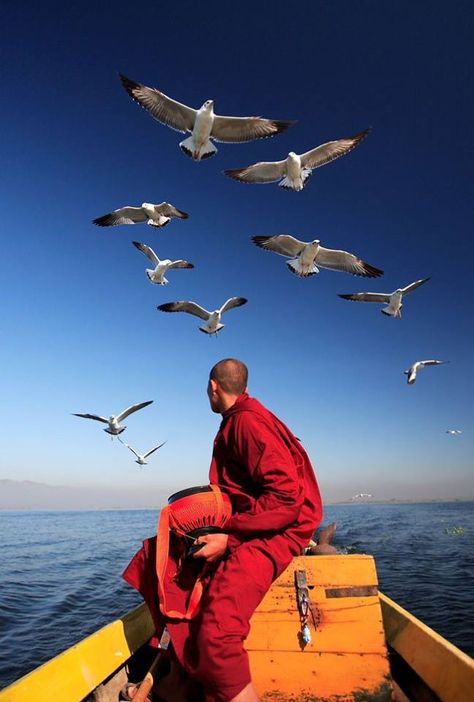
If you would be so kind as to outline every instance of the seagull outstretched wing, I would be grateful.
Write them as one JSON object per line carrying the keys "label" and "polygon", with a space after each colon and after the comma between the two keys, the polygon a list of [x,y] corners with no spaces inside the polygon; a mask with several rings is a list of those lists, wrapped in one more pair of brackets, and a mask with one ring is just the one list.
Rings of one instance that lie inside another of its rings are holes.
{"label": "seagull outstretched wing", "polygon": [[400,288],[404,296],[405,295],[411,292],[426,282],[430,280],[429,276],[428,278],[418,280],[408,285],[404,288]]}
{"label": "seagull outstretched wing", "polygon": [[129,407],[120,413],[116,418],[118,422],[120,422],[131,414],[153,403],[153,400],[147,401],[141,403],[135,404]]}
{"label": "seagull outstretched wing", "polygon": [[93,223],[99,226],[111,226],[127,224],[134,224],[144,222],[149,218],[141,207],[125,206],[103,216],[97,218],[93,220]]}
{"label": "seagull outstretched wing", "polygon": [[257,235],[251,237],[252,241],[259,247],[287,257],[291,257],[298,256],[305,247],[306,243],[298,240],[294,237],[286,234],[270,236],[261,236]]}
{"label": "seagull outstretched wing", "polygon": [[219,311],[222,314],[227,311],[236,307],[243,305],[247,303],[247,299],[242,297],[232,297],[227,300],[221,307]]}
{"label": "seagull outstretched wing", "polygon": [[110,423],[108,419],[104,417],[92,414],[86,413],[73,413],[74,416],[96,420],[107,424]]}
{"label": "seagull outstretched wing", "polygon": [[371,129],[367,129],[354,136],[331,141],[323,144],[315,148],[300,155],[301,166],[312,169],[322,166],[348,153],[358,145],[369,133]]}
{"label": "seagull outstretched wing", "polygon": [[156,254],[152,248],[145,244],[137,241],[133,241],[132,244],[148,258],[152,262],[155,267],[159,265],[160,261],[159,257]]}
{"label": "seagull outstretched wing", "polygon": [[209,318],[211,313],[196,303],[191,301],[175,301],[177,302],[164,303],[156,307],[160,310],[166,312],[186,312],[207,321]]}
{"label": "seagull outstretched wing", "polygon": [[323,268],[350,273],[354,275],[369,277],[374,278],[383,275],[383,271],[367,263],[351,253],[345,251],[328,249],[320,246],[315,259],[316,264]]}
{"label": "seagull outstretched wing", "polygon": [[285,170],[286,160],[275,162],[260,162],[243,168],[235,169],[230,169],[224,170],[224,174],[236,180],[248,183],[267,183],[276,182],[282,179],[285,174]]}
{"label": "seagull outstretched wing", "polygon": [[123,74],[119,74],[122,83],[128,94],[154,117],[159,122],[177,131],[185,133],[192,132],[197,112],[197,111],[170,98],[156,88],[151,88],[127,78]]}

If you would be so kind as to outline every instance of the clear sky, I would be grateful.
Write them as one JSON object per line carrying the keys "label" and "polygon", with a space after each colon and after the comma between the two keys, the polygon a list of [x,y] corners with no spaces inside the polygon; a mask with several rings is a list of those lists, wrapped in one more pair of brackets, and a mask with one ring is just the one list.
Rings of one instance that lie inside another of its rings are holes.
{"label": "clear sky", "polygon": [[[211,446],[220,418],[210,412],[205,392],[209,368],[222,357],[240,357],[250,367],[250,391],[290,425],[309,451],[326,499],[365,492],[384,497],[473,496],[473,396],[472,155],[473,149],[472,42],[474,13],[471,2],[320,2],[129,2],[63,3],[7,3],[2,10],[0,143],[2,223],[0,331],[1,393],[0,478],[68,485],[142,489],[149,494],[206,482]],[[218,156],[199,163],[186,158],[177,145],[185,137],[159,124],[129,98],[118,80],[118,71],[195,108],[211,98],[219,115],[255,115],[299,121],[283,135],[242,145],[218,144]],[[353,153],[317,170],[302,193],[286,192],[275,185],[244,185],[222,176],[222,170],[285,157],[291,149],[300,153],[328,140],[352,135],[370,126],[373,132]],[[376,281],[324,270],[305,281],[288,272],[283,258],[254,247],[250,235],[282,233],[351,251],[386,272]],[[118,207],[165,200],[191,214],[158,231],[146,226],[97,228],[91,220]],[[123,439],[143,451],[167,439],[145,469],[138,469],[130,452],[103,432],[100,424],[71,416],[72,411],[111,414],[150,398],[154,404],[129,418]],[[226,327],[216,339],[198,332],[199,319],[183,314],[163,314],[156,305],[189,298],[212,310],[234,295],[248,297],[248,304],[223,316]],[[432,280],[406,298],[402,320],[382,316],[379,305],[342,301],[336,293],[391,290],[427,276]],[[150,244],[162,258],[187,258],[196,269],[170,272],[168,286],[152,286],[145,277],[146,258],[131,245],[132,239]],[[423,357],[445,359],[451,363],[422,371],[415,385],[409,388],[402,370]],[[458,438],[445,434],[447,428],[464,429]]]}

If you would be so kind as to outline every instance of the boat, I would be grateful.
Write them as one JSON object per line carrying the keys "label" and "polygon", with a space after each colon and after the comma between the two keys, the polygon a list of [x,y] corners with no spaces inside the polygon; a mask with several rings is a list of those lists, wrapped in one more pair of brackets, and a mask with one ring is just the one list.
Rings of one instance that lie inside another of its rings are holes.
{"label": "boat", "polygon": [[[369,554],[298,556],[273,585],[253,615],[250,633],[246,643],[250,658],[253,680],[262,702],[470,702],[474,696],[474,660],[379,591],[374,559]],[[99,630],[0,691],[0,702],[117,702],[121,689],[128,680],[138,681],[143,678],[156,652],[149,643],[155,633],[149,609],[143,604]]]}

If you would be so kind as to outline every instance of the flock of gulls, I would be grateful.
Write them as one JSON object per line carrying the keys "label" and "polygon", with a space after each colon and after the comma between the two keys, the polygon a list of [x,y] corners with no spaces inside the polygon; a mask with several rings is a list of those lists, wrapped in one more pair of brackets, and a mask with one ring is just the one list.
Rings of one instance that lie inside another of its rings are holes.
{"label": "flock of gulls", "polygon": [[[278,135],[294,125],[295,121],[253,117],[222,116],[214,113],[214,100],[208,100],[197,110],[169,97],[159,90],[136,82],[119,73],[123,86],[131,98],[147,111],[154,119],[176,131],[190,135],[178,144],[184,155],[198,161],[215,156],[218,151],[214,143],[242,143]],[[284,189],[296,192],[303,190],[314,170],[352,151],[368,136],[370,128],[355,135],[327,142],[300,154],[290,151],[286,157],[277,161],[259,162],[240,168],[223,170],[224,175],[243,183],[257,184],[276,183]],[[368,278],[376,278],[383,275],[383,270],[363,260],[351,252],[323,247],[318,239],[304,242],[287,233],[271,236],[252,236],[251,240],[258,247],[285,257],[288,270],[299,277],[305,278],[318,274],[321,268]],[[168,225],[172,219],[187,219],[189,214],[169,203],[163,202],[158,204],[144,203],[140,206],[125,206],[92,220],[95,225],[102,227],[143,224],[158,228]],[[217,309],[210,311],[192,300],[174,301],[158,305],[157,309],[164,312],[184,312],[205,321],[198,329],[209,335],[216,335],[224,326],[221,320],[223,313],[248,303],[245,297],[230,297]],[[362,302],[376,302],[385,306],[380,311],[385,315],[400,319],[404,297],[426,283],[430,278],[422,278],[389,293],[373,292],[358,292],[338,295],[343,299]],[[80,417],[108,424],[104,431],[117,439],[133,453],[139,466],[146,465],[146,458],[163,446],[164,442],[141,454],[118,437],[126,429],[121,423],[127,416],[153,403],[148,401],[133,405],[119,414],[107,417],[86,413],[74,413]],[[186,260],[161,259],[149,245],[134,240],[132,244],[151,262],[151,267],[144,270],[151,284],[166,285],[170,281],[165,277],[171,269],[194,269],[194,264]],[[413,385],[420,370],[428,366],[440,365],[448,361],[432,359],[415,361],[405,372],[408,385]],[[449,435],[458,435],[463,431],[459,429],[447,429]]]}

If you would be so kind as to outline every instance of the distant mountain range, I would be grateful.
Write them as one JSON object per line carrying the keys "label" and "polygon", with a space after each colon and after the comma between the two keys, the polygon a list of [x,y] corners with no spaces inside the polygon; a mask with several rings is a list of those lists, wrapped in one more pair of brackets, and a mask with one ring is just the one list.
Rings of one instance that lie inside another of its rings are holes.
{"label": "distant mountain range", "polygon": [[0,479],[0,510],[25,510],[111,509],[144,508],[155,508],[165,504],[172,490],[157,490],[150,494],[150,489],[133,490],[129,489],[82,487],[73,487],[47,484],[31,481],[18,481],[7,479]]}

